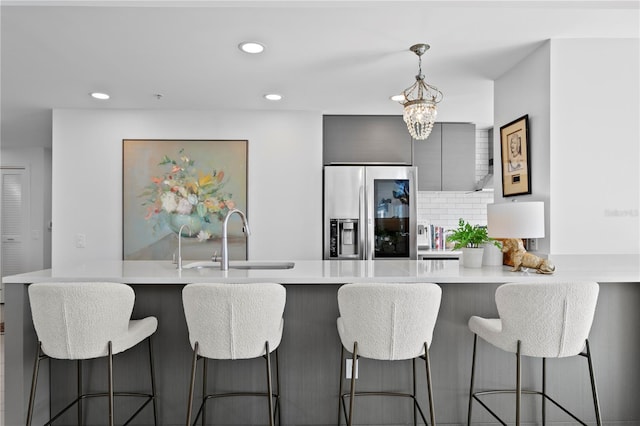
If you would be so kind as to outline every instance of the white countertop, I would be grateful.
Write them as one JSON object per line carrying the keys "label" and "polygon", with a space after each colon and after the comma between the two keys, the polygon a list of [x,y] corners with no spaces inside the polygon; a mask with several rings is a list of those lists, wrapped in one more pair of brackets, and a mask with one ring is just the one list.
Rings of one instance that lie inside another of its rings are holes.
{"label": "white countertop", "polygon": [[459,250],[439,249],[420,249],[419,247],[418,252],[418,257],[424,256],[430,259],[445,258],[459,258],[463,252]]}
{"label": "white countertop", "polygon": [[549,257],[556,266],[556,272],[552,275],[544,275],[533,272],[511,272],[508,266],[486,266],[478,269],[461,267],[458,260],[389,260],[367,261],[295,261],[295,268],[282,270],[237,270],[221,271],[217,269],[186,269],[179,272],[170,261],[97,261],[9,276],[2,279],[5,284],[20,284],[37,282],[70,281],[112,281],[133,284],[184,284],[194,282],[278,282],[284,284],[337,284],[351,282],[420,282],[453,283],[491,283],[564,280],[593,280],[601,283],[610,282],[640,282],[640,255],[630,255],[574,256],[565,255]]}

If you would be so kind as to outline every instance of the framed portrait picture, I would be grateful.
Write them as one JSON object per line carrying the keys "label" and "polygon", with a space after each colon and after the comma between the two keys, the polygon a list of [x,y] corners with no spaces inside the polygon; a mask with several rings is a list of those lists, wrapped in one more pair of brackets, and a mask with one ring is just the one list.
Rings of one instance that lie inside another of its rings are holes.
{"label": "framed portrait picture", "polygon": [[[142,140],[124,139],[123,147],[123,260],[171,260],[176,252],[179,232],[182,239],[182,258],[190,260],[209,260],[216,252],[220,256],[222,223],[227,213],[235,208],[247,213],[247,176],[248,140]],[[244,261],[247,257],[247,242],[240,219],[228,222],[228,240],[229,258]]]}
{"label": "framed portrait picture", "polygon": [[501,155],[502,161],[502,180],[503,196],[506,197],[531,193],[530,164],[530,155],[528,129],[528,115],[524,115],[500,128]]}

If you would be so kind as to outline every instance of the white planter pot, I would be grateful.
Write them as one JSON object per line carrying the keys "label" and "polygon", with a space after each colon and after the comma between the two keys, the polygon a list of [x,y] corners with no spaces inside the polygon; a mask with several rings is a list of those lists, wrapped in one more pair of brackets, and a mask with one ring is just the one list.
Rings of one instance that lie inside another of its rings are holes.
{"label": "white planter pot", "polygon": [[493,243],[485,243],[481,245],[484,249],[482,265],[485,266],[501,266],[503,263],[503,254],[500,248],[496,247]]}
{"label": "white planter pot", "polygon": [[462,254],[462,258],[461,263],[463,267],[474,268],[478,268],[482,267],[484,248],[480,247],[481,248],[461,248]]}

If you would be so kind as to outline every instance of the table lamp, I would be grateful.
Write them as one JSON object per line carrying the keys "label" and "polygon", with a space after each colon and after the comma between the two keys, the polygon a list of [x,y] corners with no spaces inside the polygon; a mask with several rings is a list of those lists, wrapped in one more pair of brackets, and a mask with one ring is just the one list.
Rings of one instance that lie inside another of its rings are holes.
{"label": "table lamp", "polygon": [[534,201],[532,202],[513,202],[487,205],[487,232],[490,237],[503,239],[510,238],[524,239],[541,238],[545,236],[544,215],[544,202],[540,201]]}

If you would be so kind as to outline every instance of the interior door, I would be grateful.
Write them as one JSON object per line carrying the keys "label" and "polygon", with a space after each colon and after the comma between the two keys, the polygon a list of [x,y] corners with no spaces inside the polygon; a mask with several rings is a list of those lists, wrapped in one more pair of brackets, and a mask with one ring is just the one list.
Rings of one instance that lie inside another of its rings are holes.
{"label": "interior door", "polygon": [[[26,170],[21,168],[2,168],[1,172],[0,197],[0,232],[1,236],[0,275],[5,276],[21,273],[26,271],[28,255],[27,250],[28,214],[28,199],[26,191]],[[4,302],[3,287],[0,291],[0,300]]]}

